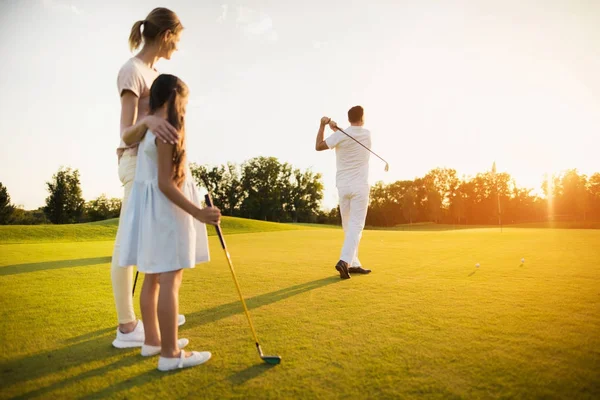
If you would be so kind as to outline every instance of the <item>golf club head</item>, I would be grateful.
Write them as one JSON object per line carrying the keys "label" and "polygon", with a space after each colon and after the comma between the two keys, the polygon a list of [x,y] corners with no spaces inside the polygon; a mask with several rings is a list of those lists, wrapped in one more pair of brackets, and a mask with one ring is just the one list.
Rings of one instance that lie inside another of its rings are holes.
{"label": "golf club head", "polygon": [[276,365],[280,364],[281,360],[281,357],[277,356],[261,356],[262,359],[268,364],[272,365]]}
{"label": "golf club head", "polygon": [[387,162],[384,169],[386,173],[387,172],[389,171],[389,165]]}
{"label": "golf club head", "polygon": [[264,355],[260,346],[258,342],[256,344],[257,349],[262,360],[271,365],[276,365],[280,363],[281,361],[281,357],[277,356],[266,356]]}

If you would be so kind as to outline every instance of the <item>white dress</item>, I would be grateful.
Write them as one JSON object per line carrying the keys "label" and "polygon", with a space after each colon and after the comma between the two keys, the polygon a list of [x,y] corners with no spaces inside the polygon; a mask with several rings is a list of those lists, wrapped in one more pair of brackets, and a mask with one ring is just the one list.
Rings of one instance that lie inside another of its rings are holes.
{"label": "white dress", "polygon": [[[135,178],[130,197],[121,221],[119,266],[137,265],[139,271],[150,274],[174,271],[185,268],[193,268],[196,264],[210,261],[206,225],[197,220],[170,201],[161,191],[158,186],[158,157],[154,134],[149,130],[139,145]],[[186,164],[186,177],[181,190],[185,197],[193,203],[199,205],[200,201],[198,190],[193,180],[188,166]]]}

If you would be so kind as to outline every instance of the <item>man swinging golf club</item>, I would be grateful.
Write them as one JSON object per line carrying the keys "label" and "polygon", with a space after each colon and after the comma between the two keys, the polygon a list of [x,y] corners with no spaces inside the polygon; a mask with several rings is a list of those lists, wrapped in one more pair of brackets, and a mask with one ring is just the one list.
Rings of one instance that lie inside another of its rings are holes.
{"label": "man swinging golf club", "polygon": [[[339,273],[341,279],[349,279],[351,273],[367,274],[372,271],[362,267],[358,257],[358,248],[365,222],[368,206],[370,189],[368,180],[371,139],[371,132],[364,128],[364,109],[360,106],[354,106],[348,112],[348,118],[351,126],[344,130],[339,129],[336,123],[327,117],[322,117],[316,139],[315,150],[320,151],[331,149],[336,149],[336,186],[338,190],[340,211],[345,238],[340,258],[335,267]],[[327,124],[334,132],[324,140],[324,131]]]}

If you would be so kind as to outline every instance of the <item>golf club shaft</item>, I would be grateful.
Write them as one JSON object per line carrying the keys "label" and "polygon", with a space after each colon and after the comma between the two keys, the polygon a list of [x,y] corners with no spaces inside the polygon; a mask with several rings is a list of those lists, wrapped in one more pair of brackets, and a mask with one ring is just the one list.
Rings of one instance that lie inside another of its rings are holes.
{"label": "golf club shaft", "polygon": [[348,134],[342,129],[336,126],[337,128],[338,129],[347,136],[366,149],[381,160],[385,163],[388,164],[388,162],[374,152],[370,149],[357,140],[353,137]]}
{"label": "golf club shaft", "polygon": [[[227,249],[225,247],[224,250],[232,275],[238,294],[244,309],[245,314],[248,320],[256,345],[258,346],[258,339],[247,307],[244,299],[238,282],[235,274],[233,266],[230,255]],[[219,232],[220,227],[216,225],[216,227]]]}
{"label": "golf club shaft", "polygon": [[[233,279],[235,285],[246,316],[250,326],[256,345],[260,353],[260,349],[257,336],[247,307],[240,288],[234,269],[232,261],[225,242],[224,237],[222,233],[220,225],[215,225],[215,228],[226,257]],[[205,200],[208,206],[212,208],[212,200],[209,194],[205,195]]]}
{"label": "golf club shaft", "polygon": [[138,279],[139,271],[136,271],[136,273],[133,286],[132,295],[133,297],[135,293],[136,284]]}

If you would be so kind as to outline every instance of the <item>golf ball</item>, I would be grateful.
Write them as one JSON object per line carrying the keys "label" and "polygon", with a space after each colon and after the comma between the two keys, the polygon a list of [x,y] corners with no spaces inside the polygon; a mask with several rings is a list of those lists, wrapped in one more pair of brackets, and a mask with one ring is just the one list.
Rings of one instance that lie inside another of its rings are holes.
{"label": "golf ball", "polygon": [[480,264],[478,263],[477,262],[475,266],[478,268],[480,267]]}
{"label": "golf ball", "polygon": [[521,263],[524,263],[525,261],[525,260],[523,257],[521,260]]}

